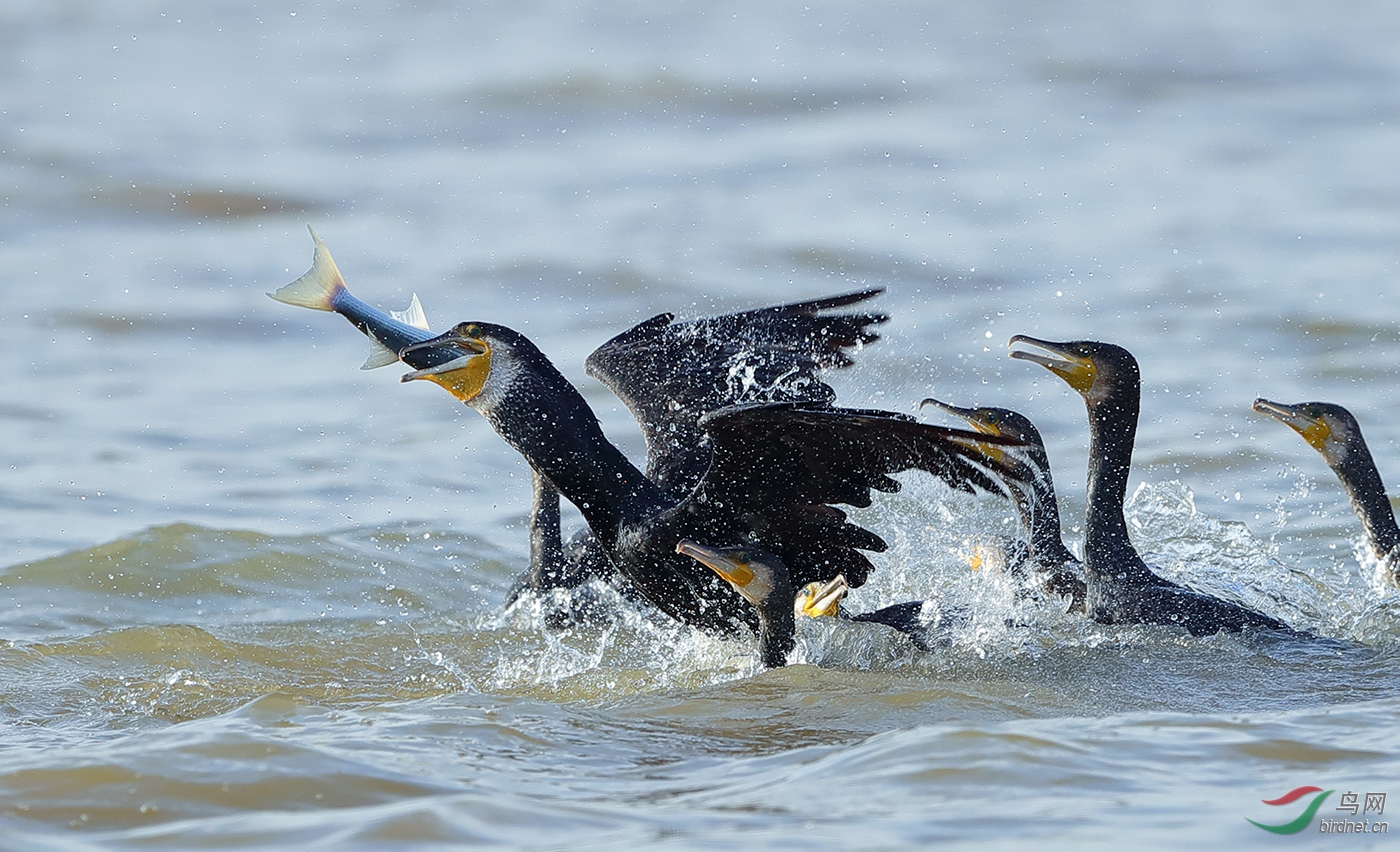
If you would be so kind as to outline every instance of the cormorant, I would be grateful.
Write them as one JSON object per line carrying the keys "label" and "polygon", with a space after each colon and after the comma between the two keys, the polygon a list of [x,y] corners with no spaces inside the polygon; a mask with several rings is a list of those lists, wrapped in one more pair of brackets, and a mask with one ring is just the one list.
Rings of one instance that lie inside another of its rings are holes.
{"label": "cormorant", "polygon": [[1385,576],[1391,583],[1400,584],[1400,532],[1378,470],[1355,417],[1342,406],[1324,402],[1309,402],[1287,405],[1260,398],[1253,403],[1253,410],[1269,415],[1298,432],[1324,459],[1339,478],[1363,527],[1371,548],[1384,567]]}
{"label": "cormorant", "polygon": [[674,550],[681,539],[727,544],[756,540],[780,555],[792,570],[794,583],[822,579],[841,573],[861,584],[871,566],[860,550],[884,550],[884,543],[877,535],[845,521],[845,514],[830,504],[870,505],[872,490],[894,492],[900,485],[888,475],[915,468],[933,473],[955,488],[1001,493],[988,471],[1002,467],[982,454],[978,442],[990,439],[976,433],[929,426],[890,412],[836,408],[813,402],[749,403],[713,411],[697,420],[709,466],[687,494],[677,498],[640,472],[606,439],[586,402],[531,341],[509,328],[485,322],[463,322],[441,336],[399,350],[407,364],[431,352],[434,366],[408,373],[401,380],[430,379],[485,416],[499,434],[581,511],[612,564],[644,598],[675,619],[716,633],[733,633],[737,623],[758,627],[754,613],[728,585]]}
{"label": "cormorant", "polygon": [[676,476],[697,478],[683,494],[671,493],[637,469],[604,435],[589,405],[529,339],[507,327],[488,323],[461,323],[446,333],[429,339],[421,328],[379,312],[350,295],[325,246],[318,239],[312,271],[272,295],[289,303],[341,313],[386,348],[379,361],[399,360],[416,369],[401,380],[431,379],[476,410],[553,486],[579,508],[609,561],[642,597],[678,621],[716,633],[733,634],[743,625],[759,626],[754,611],[727,583],[674,550],[681,539],[725,543],[758,541],[783,558],[797,583],[826,579],[842,573],[859,586],[871,566],[861,550],[883,551],[885,544],[876,534],[850,523],[834,504],[869,506],[872,491],[896,492],[900,485],[889,475],[909,469],[928,470],[956,489],[1001,492],[991,472],[1002,467],[981,452],[985,444],[1017,442],[916,423],[912,418],[887,412],[833,408],[823,402],[764,402],[725,407],[701,416],[695,424],[696,441],[679,446],[692,461],[675,466]]}
{"label": "cormorant", "polygon": [[751,605],[755,614],[759,655],[763,665],[772,668],[784,666],[795,645],[795,626],[792,587],[786,569],[780,558],[758,545],[741,546],[709,547],[687,540],[679,540],[675,552],[689,557],[710,569],[727,583]]}
{"label": "cormorant", "polygon": [[[881,312],[829,313],[867,301],[883,292],[883,288],[872,288],[837,296],[679,322],[668,312],[644,321],[604,343],[586,359],[586,372],[609,387],[626,405],[642,429],[648,449],[646,476],[674,497],[685,496],[701,478],[710,455],[698,422],[701,416],[733,403],[781,401],[830,403],[836,394],[820,377],[823,371],[852,365],[852,351],[879,339],[872,327],[889,319]],[[531,565],[507,595],[507,607],[526,590],[542,592],[552,588],[575,588],[594,576],[617,583],[605,552],[586,528],[564,542],[559,529],[559,494],[552,484],[535,472],[530,526]]]}
{"label": "cormorant", "polygon": [[840,604],[850,589],[844,575],[838,575],[827,583],[813,581],[797,591],[794,601],[794,615],[799,618],[835,617],[845,614]]}
{"label": "cormorant", "polygon": [[[897,490],[888,473],[921,468],[964,490],[1000,491],[974,433],[936,429],[892,413],[831,408],[829,387],[804,380],[822,367],[840,365],[848,358],[845,349],[874,339],[868,329],[881,315],[820,316],[821,311],[861,301],[874,293],[866,292],[704,321],[668,333],[669,317],[657,317],[606,345],[595,366],[642,417],[653,449],[675,430],[692,436],[653,456],[664,461],[662,480],[683,493],[673,494],[638,471],[604,436],[586,402],[529,340],[509,329],[487,323],[466,323],[433,338],[420,317],[382,313],[350,295],[325,245],[316,238],[315,260],[309,273],[271,295],[283,302],[341,313],[378,344],[366,367],[401,361],[419,369],[403,380],[430,378],[479,411],[530,461],[533,470],[581,509],[597,541],[592,547],[630,582],[632,590],[678,620],[716,632],[732,632],[738,623],[756,624],[751,609],[718,578],[673,551],[680,533],[732,542],[758,539],[782,553],[802,581],[844,574],[858,586],[870,566],[860,549],[883,550],[881,538],[850,523],[830,502],[868,506],[871,490]],[[658,367],[657,358],[685,359],[676,337],[709,337],[699,351],[727,353],[742,370],[716,378],[717,354],[696,359],[700,373],[683,363]],[[693,413],[733,392],[718,382],[732,380],[762,388],[776,399],[799,400],[727,407],[698,418]],[[546,509],[532,520],[532,551],[554,549],[549,530],[559,525]],[[806,324],[802,337],[776,331],[775,317]],[[758,358],[738,350],[784,338],[798,345],[774,345]],[[671,377],[662,394],[638,390]]]}
{"label": "cormorant", "polygon": [[1004,482],[1013,499],[1030,538],[1027,550],[1009,554],[1008,563],[1013,571],[1018,571],[1028,564],[1040,576],[1042,588],[1052,595],[1070,598],[1069,612],[1084,612],[1085,587],[1081,562],[1063,543],[1060,517],[1047,454],[1041,435],[1028,418],[1012,410],[994,407],[963,408],[928,397],[920,405],[933,405],[968,422],[976,431],[991,435],[1011,437],[1023,442],[1025,446],[1014,453],[1002,453],[998,447],[987,447],[988,454],[1003,461],[1018,474],[1016,479]]}
{"label": "cormorant", "polygon": [[1252,610],[1170,582],[1158,576],[1144,563],[1129,540],[1123,509],[1140,404],[1140,380],[1137,362],[1127,350],[1112,344],[1087,341],[1056,343],[1019,335],[1010,339],[1010,345],[1021,343],[1046,351],[1049,355],[1013,349],[1010,357],[1040,363],[1080,393],[1086,401],[1090,430],[1089,461],[1084,550],[1087,614],[1100,623],[1150,623],[1183,627],[1195,636],[1255,628],[1289,630],[1282,622]]}
{"label": "cormorant", "polygon": [[958,610],[942,613],[930,622],[921,617],[926,609],[925,601],[911,601],[852,616],[842,610],[839,604],[849,587],[841,575],[828,582],[810,582],[794,596],[787,566],[779,556],[758,545],[708,547],[686,539],[677,544],[677,552],[690,557],[713,571],[731,585],[755,610],[758,622],[758,647],[760,658],[766,667],[782,667],[795,646],[796,617],[837,617],[844,620],[880,624],[904,633],[922,650],[932,650],[935,630],[967,621],[965,612]]}

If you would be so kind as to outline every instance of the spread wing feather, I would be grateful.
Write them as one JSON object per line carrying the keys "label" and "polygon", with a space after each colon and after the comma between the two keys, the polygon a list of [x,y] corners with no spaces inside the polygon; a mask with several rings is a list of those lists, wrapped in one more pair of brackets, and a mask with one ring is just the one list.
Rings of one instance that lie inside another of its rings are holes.
{"label": "spread wing feather", "polygon": [[926,470],[960,491],[1006,494],[998,478],[1018,479],[1014,469],[985,455],[980,447],[990,443],[1020,445],[1019,441],[921,423],[897,413],[831,407],[810,403],[756,403],[722,408],[701,418],[700,424],[713,446],[712,461],[689,500],[705,510],[735,517],[753,539],[779,554],[788,565],[794,587],[844,573],[852,586],[863,584],[871,566],[860,550],[882,552],[886,544],[875,534],[851,523],[835,505],[870,506],[872,491],[897,491],[898,485],[889,475],[912,469]]}
{"label": "spread wing feather", "polygon": [[710,450],[697,421],[708,412],[737,403],[772,401],[830,403],[835,392],[818,378],[821,371],[851,365],[851,350],[879,338],[871,328],[889,319],[884,313],[827,313],[872,299],[884,289],[874,288],[832,297],[676,323],[672,314],[663,314],[644,321],[600,346],[586,361],[587,372],[608,386],[627,406],[643,429],[648,448],[647,475],[670,493],[683,496],[696,485],[709,463]]}

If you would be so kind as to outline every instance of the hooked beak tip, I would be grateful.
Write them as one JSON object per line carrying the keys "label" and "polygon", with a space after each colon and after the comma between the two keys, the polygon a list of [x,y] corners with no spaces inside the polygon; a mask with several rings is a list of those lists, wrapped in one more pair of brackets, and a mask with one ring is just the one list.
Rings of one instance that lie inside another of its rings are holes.
{"label": "hooked beak tip", "polygon": [[676,546],[676,553],[690,557],[704,562],[703,557],[708,555],[706,549],[694,542],[687,540],[681,540]]}
{"label": "hooked beak tip", "polygon": [[940,410],[968,421],[972,409],[963,408],[931,397],[923,400],[920,404],[921,409],[928,406],[933,406]]}
{"label": "hooked beak tip", "polygon": [[1257,398],[1251,407],[1254,412],[1263,414],[1272,418],[1292,425],[1292,421],[1298,414],[1288,406],[1277,403],[1264,398]]}

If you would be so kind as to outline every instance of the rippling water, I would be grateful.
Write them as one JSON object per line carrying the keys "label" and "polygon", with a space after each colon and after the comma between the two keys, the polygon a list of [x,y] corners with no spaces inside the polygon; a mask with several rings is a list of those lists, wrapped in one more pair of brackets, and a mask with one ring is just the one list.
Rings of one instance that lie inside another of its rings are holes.
{"label": "rippling water", "polygon": [[[1319,814],[1333,819],[1341,792],[1390,792],[1400,774],[1400,594],[1382,589],[1340,487],[1298,436],[1248,410],[1254,396],[1347,404],[1361,421],[1384,476],[1400,476],[1395,377],[1400,331],[1394,281],[1400,220],[1400,12],[1391,4],[780,4],[362,4],[329,7],[67,2],[0,7],[0,348],[10,369],[0,389],[0,847],[410,847],[475,841],[518,846],[909,846],[931,844],[1278,845],[1244,820],[1283,823],[1298,810],[1260,804],[1304,784],[1337,791]],[[1020,603],[995,571],[970,571],[961,553],[1013,527],[1008,509],[907,475],[905,490],[858,515],[892,542],[855,609],[936,594],[975,613],[946,648],[924,653],[871,625],[805,625],[793,667],[759,672],[750,643],[714,641],[640,616],[554,635],[528,606],[501,613],[503,594],[525,564],[529,471],[480,418],[429,386],[399,386],[395,369],[361,374],[364,341],[342,322],[265,299],[310,264],[307,222],[319,229],[359,296],[396,309],[417,292],[435,325],[480,318],[523,329],[580,385],[616,441],[640,458],[642,443],[625,410],[580,368],[588,351],[624,327],[666,309],[690,316],[883,284],[893,322],[836,383],[844,402],[910,411],[921,397],[1017,407],[1045,431],[1072,543],[1078,543],[1087,440],[1082,403],[1045,371],[1004,357],[1010,335],[1114,340],[1137,353],[1146,384],[1129,516],[1138,545],[1165,574],[1229,595],[1334,640],[1309,644],[1090,625]],[[1362,849],[1386,840],[1351,836],[1311,840]]]}

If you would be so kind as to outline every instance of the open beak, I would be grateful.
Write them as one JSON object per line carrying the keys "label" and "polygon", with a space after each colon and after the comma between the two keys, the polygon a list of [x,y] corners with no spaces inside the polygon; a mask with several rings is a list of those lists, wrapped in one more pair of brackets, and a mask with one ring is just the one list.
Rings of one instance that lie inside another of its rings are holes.
{"label": "open beak", "polygon": [[442,355],[448,355],[455,352],[460,354],[436,365],[410,372],[402,377],[400,381],[408,381],[451,372],[462,367],[466,361],[473,357],[487,352],[488,348],[483,341],[461,334],[456,328],[432,338],[403,348],[399,353],[400,358],[409,364],[411,360],[405,357],[413,353],[428,350],[440,350]]}
{"label": "open beak", "polygon": [[425,379],[438,384],[463,402],[469,402],[481,392],[491,368],[490,348],[486,341],[463,333],[457,327],[438,336],[404,348],[398,355],[407,363],[423,360],[410,358],[414,353],[432,352],[434,357],[447,358],[443,362],[409,372],[400,377],[401,382]]}
{"label": "open beak", "polygon": [[1331,433],[1329,425],[1323,418],[1304,413],[1301,404],[1291,406],[1260,398],[1251,405],[1254,411],[1268,415],[1290,427],[1297,432],[1313,447],[1320,452],[1326,453],[1326,443]]}
{"label": "open beak", "polygon": [[1029,361],[1042,365],[1061,378],[1081,394],[1087,394],[1093,385],[1097,369],[1092,360],[1071,351],[1070,344],[1045,341],[1023,335],[1016,335],[1010,339],[1008,345],[1013,346],[1019,343],[1045,350],[1049,355],[1021,350],[1011,350],[1010,358]]}
{"label": "open beak", "polygon": [[441,364],[420,370],[416,370],[403,374],[400,378],[400,382],[406,382],[423,379],[435,379],[465,368],[476,355],[463,355]]}
{"label": "open beak", "polygon": [[842,573],[825,584],[813,583],[808,587],[809,593],[800,602],[798,614],[813,618],[839,615],[839,604],[849,590],[849,584]]}
{"label": "open beak", "polygon": [[727,557],[720,551],[700,545],[692,541],[683,540],[677,544],[676,552],[689,556],[712,570],[729,583],[740,588],[747,587],[754,578],[754,574],[750,568]]}

